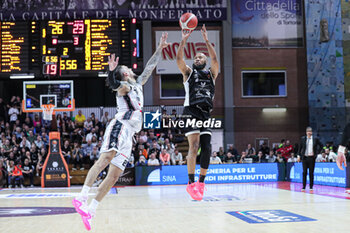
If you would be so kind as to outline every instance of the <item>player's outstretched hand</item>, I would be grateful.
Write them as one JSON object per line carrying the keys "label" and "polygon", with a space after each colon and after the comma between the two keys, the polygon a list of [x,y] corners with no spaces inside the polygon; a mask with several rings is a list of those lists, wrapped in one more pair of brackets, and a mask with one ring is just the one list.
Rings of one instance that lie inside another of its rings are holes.
{"label": "player's outstretched hand", "polygon": [[167,43],[168,34],[167,32],[163,32],[161,37],[159,46],[162,48],[166,48],[169,44],[170,43]]}
{"label": "player's outstretched hand", "polygon": [[115,54],[112,54],[109,56],[108,57],[109,70],[112,71],[118,66],[119,58],[120,57],[115,57]]}
{"label": "player's outstretched hand", "polygon": [[182,40],[187,40],[192,32],[192,30],[189,30],[185,29],[183,30],[182,31]]}
{"label": "player's outstretched hand", "polygon": [[339,169],[344,170],[342,166],[344,162],[344,167],[347,167],[346,157],[345,157],[344,153],[338,151],[338,154],[336,160],[337,165]]}
{"label": "player's outstretched hand", "polygon": [[208,41],[208,36],[207,31],[204,23],[201,30],[201,31],[203,38],[205,41]]}

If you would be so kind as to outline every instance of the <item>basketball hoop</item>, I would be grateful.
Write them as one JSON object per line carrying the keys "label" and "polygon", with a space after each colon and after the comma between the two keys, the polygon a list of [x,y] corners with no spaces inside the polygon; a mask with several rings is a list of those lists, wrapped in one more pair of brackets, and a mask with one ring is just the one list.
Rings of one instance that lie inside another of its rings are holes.
{"label": "basketball hoop", "polygon": [[43,111],[43,119],[46,120],[51,121],[52,119],[52,117],[54,109],[55,106],[52,104],[43,104],[41,107]]}

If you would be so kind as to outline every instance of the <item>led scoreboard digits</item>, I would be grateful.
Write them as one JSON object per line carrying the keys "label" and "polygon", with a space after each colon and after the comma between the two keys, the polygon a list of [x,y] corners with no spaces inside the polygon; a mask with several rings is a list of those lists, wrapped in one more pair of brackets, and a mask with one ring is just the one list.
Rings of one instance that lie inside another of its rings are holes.
{"label": "led scoreboard digits", "polygon": [[61,21],[48,21],[42,29],[42,52],[43,74],[48,75],[59,75],[72,74],[87,71],[104,71],[108,65],[107,58],[111,53],[116,52],[118,39],[116,27],[115,29],[112,20],[102,19],[100,20],[83,20]]}
{"label": "led scoreboard digits", "polygon": [[108,69],[108,57],[111,53],[115,53],[120,58],[119,63],[133,68],[135,72],[139,72],[139,68],[142,63],[142,57],[139,40],[141,31],[137,28],[136,19],[85,19],[83,20],[38,21],[0,22],[0,78],[11,76],[12,73],[23,74],[33,74],[36,78],[59,77],[88,77],[97,76],[99,72],[105,73]]}

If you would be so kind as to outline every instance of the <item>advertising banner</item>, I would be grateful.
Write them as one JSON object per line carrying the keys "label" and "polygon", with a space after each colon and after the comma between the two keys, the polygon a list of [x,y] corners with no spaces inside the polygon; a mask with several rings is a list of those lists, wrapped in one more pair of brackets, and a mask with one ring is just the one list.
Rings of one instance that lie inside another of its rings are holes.
{"label": "advertising banner", "polygon": [[226,20],[227,14],[227,2],[222,0],[220,4],[212,4],[213,1],[207,3],[202,1],[197,5],[185,1],[181,4],[176,1],[138,1],[120,0],[116,1],[104,0],[94,1],[96,0],[48,0],[44,1],[36,0],[30,1],[0,1],[0,9],[7,9],[0,12],[0,21],[33,20],[40,20],[89,19],[91,18],[98,19],[136,18],[141,20],[164,21],[177,21],[184,12],[192,12],[197,16],[198,20],[211,21],[219,21]]}
{"label": "advertising banner", "polygon": [[[181,31],[179,26],[179,31],[168,31],[168,38],[167,42],[171,44],[168,47],[163,49],[161,59],[157,66],[156,70],[157,74],[179,74],[180,72],[176,63],[176,58],[177,50],[181,41]],[[207,68],[210,67],[210,60],[208,51],[200,30],[200,26],[197,30],[193,31],[188,39],[184,49],[184,59],[186,63],[191,68],[193,63],[194,58],[197,53],[204,53],[208,57],[208,61]],[[208,38],[214,47],[217,55],[218,61],[220,65],[220,31],[216,30],[208,30]],[[156,31],[155,35],[156,39],[156,44],[158,44],[161,37],[163,31]]]}
{"label": "advertising banner", "polygon": [[41,187],[70,187],[70,181],[69,170],[66,162],[61,152],[60,143],[60,132],[49,132],[49,152],[45,161],[43,165],[41,181]]}
{"label": "advertising banner", "polygon": [[[278,181],[279,176],[277,163],[267,163],[263,164],[233,164],[211,165],[209,167],[205,181],[207,184],[222,183],[236,183],[259,182],[268,181],[266,182]],[[188,180],[187,170],[187,166],[167,166],[145,167],[135,167],[135,185],[164,185],[187,184]],[[200,170],[200,166],[196,165],[196,179],[198,179]]]}
{"label": "advertising banner", "polygon": [[134,167],[132,168],[126,168],[123,173],[119,178],[116,184],[114,185],[121,185],[125,186],[130,185],[135,185],[135,169]]}
{"label": "advertising banner", "polygon": [[239,47],[303,47],[303,5],[301,0],[232,0],[232,47]]}
{"label": "advertising banner", "polygon": [[[337,167],[336,163],[316,163],[314,174],[314,184],[334,186],[342,187],[346,187],[346,172],[341,170]],[[287,171],[288,169],[289,178],[291,182],[297,182],[302,183],[303,176],[302,178],[303,170],[302,163],[288,163]],[[309,183],[309,176],[307,176],[307,183]]]}

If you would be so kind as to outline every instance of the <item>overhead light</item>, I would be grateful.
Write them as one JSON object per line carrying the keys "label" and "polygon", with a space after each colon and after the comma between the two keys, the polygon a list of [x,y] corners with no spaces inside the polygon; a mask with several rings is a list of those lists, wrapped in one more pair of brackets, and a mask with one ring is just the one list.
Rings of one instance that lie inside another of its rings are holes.
{"label": "overhead light", "polygon": [[10,79],[31,79],[35,78],[34,74],[12,74],[11,76],[10,74]]}
{"label": "overhead light", "polygon": [[98,74],[98,78],[99,77],[107,78],[108,77],[108,73],[103,72],[99,72]]}
{"label": "overhead light", "polygon": [[262,112],[263,111],[265,113],[284,113],[288,110],[285,108],[263,108]]}

